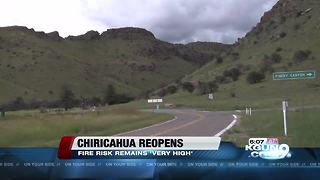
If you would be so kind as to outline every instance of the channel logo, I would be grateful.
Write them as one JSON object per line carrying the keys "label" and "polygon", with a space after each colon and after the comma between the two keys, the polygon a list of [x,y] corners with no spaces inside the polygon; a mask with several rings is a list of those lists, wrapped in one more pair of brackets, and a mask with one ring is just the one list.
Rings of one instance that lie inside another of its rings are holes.
{"label": "channel logo", "polygon": [[272,160],[276,160],[286,158],[290,158],[291,156],[290,149],[288,145],[286,144],[280,144],[278,138],[250,138],[248,142],[250,142],[245,147],[245,151],[250,151],[250,157],[254,158],[258,158],[259,157],[263,159]]}

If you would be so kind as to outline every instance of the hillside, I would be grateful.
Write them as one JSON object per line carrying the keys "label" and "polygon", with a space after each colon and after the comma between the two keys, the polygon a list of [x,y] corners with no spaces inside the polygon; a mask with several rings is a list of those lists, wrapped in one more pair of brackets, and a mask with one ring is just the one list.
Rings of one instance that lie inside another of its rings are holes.
{"label": "hillside", "polygon": [[[319,104],[319,99],[320,83],[319,78],[312,80],[272,81],[272,73],[280,71],[311,70],[320,71],[320,64],[319,60],[320,56],[320,10],[320,2],[316,0],[280,0],[270,11],[265,13],[260,22],[244,37],[238,40],[231,51],[222,55],[219,61],[216,60],[209,63],[185,78],[184,81],[214,81],[218,83],[220,87],[216,95],[217,99],[228,103],[234,106],[245,106],[249,105],[257,107],[273,107],[280,104],[282,99],[288,99],[296,106],[301,106],[303,103],[312,105]],[[262,82],[250,84],[247,81],[248,74],[254,71],[264,73],[265,77]],[[230,73],[231,68],[239,72],[239,77],[232,79]]]}
{"label": "hillside", "polygon": [[219,44],[219,48],[215,48],[215,44],[212,45],[213,49],[204,52],[187,45],[176,45],[158,40],[152,33],[146,30],[138,28],[130,28],[110,29],[100,34],[95,31],[90,31],[83,35],[64,38],[60,37],[58,32],[47,33],[34,31],[25,27],[13,26],[12,27],[0,27],[0,103],[6,102],[19,97],[26,99],[48,100],[57,99],[60,95],[61,87],[69,87],[78,96],[88,97],[101,96],[108,84],[114,85],[117,91],[125,93],[132,96],[138,96],[144,92],[158,88],[181,78],[186,74],[190,73],[216,57],[223,51],[231,47]]}

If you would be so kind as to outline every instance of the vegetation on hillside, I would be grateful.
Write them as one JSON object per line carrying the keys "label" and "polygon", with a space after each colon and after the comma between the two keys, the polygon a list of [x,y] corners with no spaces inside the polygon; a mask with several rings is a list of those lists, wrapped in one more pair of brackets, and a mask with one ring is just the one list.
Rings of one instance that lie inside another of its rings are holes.
{"label": "vegetation on hillside", "polygon": [[[66,38],[61,38],[57,32],[48,33],[40,32],[36,32],[32,29],[16,26],[0,28],[0,104],[12,101],[18,97],[22,97],[26,101],[52,101],[60,98],[60,92],[61,88],[67,86],[74,94],[76,98],[93,96],[103,98],[105,88],[108,84],[112,84],[119,94],[126,94],[126,96],[137,97],[148,91],[152,91],[165,86],[181,78],[190,73],[204,64],[214,59],[231,46],[220,44],[206,43],[207,51],[199,51],[198,45],[180,45],[167,43],[156,39],[152,33],[146,30],[138,28],[129,28],[111,29],[101,34],[94,31],[90,31],[83,35],[77,36],[70,36]],[[219,45],[219,49],[214,47]],[[203,43],[196,43],[200,45]]]}
{"label": "vegetation on hillside", "polygon": [[[319,9],[320,5],[317,0],[310,0],[306,1],[296,0],[280,0],[270,11],[265,13],[260,22],[244,37],[239,39],[230,51],[222,54],[218,59],[207,64],[186,77],[181,81],[185,82],[210,81],[215,81],[220,85],[218,95],[228,98],[223,98],[224,101],[232,101],[235,103],[240,101],[231,100],[238,94],[242,95],[237,98],[248,99],[253,99],[252,103],[257,103],[263,100],[275,101],[271,104],[278,104],[281,99],[291,99],[296,101],[301,95],[301,91],[302,85],[305,92],[303,96],[308,98],[319,97],[320,85],[319,79],[307,80],[303,84],[303,80],[287,81],[273,81],[271,73],[276,72],[314,70],[320,73],[320,63],[318,60],[320,57],[320,30],[319,20],[320,12],[316,10]],[[226,96],[225,93],[235,93],[235,96]],[[306,104],[314,104],[314,101],[305,101]],[[291,91],[286,93],[286,89]]]}
{"label": "vegetation on hillside", "polygon": [[77,98],[72,90],[68,87],[63,87],[61,90],[59,99],[55,100],[33,100],[25,101],[23,97],[18,97],[14,100],[0,105],[0,111],[14,111],[32,109],[40,109],[40,112],[46,113],[48,109],[53,108],[62,108],[66,111],[76,107],[79,107],[85,110],[91,108],[103,106],[107,105],[111,105],[127,103],[135,99],[134,98],[117,92],[113,86],[114,85],[108,85],[103,98],[94,96],[92,97],[83,97]]}

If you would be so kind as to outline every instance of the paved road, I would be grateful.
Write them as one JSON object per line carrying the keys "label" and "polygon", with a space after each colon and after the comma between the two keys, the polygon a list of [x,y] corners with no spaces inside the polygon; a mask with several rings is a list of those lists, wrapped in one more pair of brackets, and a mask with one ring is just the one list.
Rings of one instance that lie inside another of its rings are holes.
{"label": "paved road", "polygon": [[212,112],[200,111],[184,109],[170,109],[166,110],[160,110],[156,113],[167,113],[175,115],[175,119],[148,127],[136,130],[121,134],[118,136],[209,136],[220,135],[222,130],[229,126],[233,125],[235,123],[236,119],[232,112]]}

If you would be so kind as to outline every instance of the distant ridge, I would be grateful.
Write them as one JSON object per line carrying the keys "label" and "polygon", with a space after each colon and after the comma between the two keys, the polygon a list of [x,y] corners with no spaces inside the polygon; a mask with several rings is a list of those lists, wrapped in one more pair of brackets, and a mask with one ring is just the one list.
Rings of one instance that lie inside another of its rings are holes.
{"label": "distant ridge", "polygon": [[226,51],[232,46],[214,43],[204,43],[207,49],[203,51],[196,46],[202,46],[201,41],[195,44],[179,45],[173,44],[156,39],[154,35],[149,31],[139,28],[133,28],[129,27],[116,29],[109,29],[101,34],[96,31],[89,31],[83,35],[75,36],[69,36],[65,38],[60,37],[57,31],[48,33],[40,32],[20,26],[0,27],[0,87],[2,87],[0,94],[0,102],[5,102],[20,97],[27,99],[38,99],[47,100],[59,98],[61,87],[68,86],[75,92],[78,97],[101,96],[108,84],[113,84],[116,88],[116,90],[133,96],[137,96],[161,87],[180,79]]}

